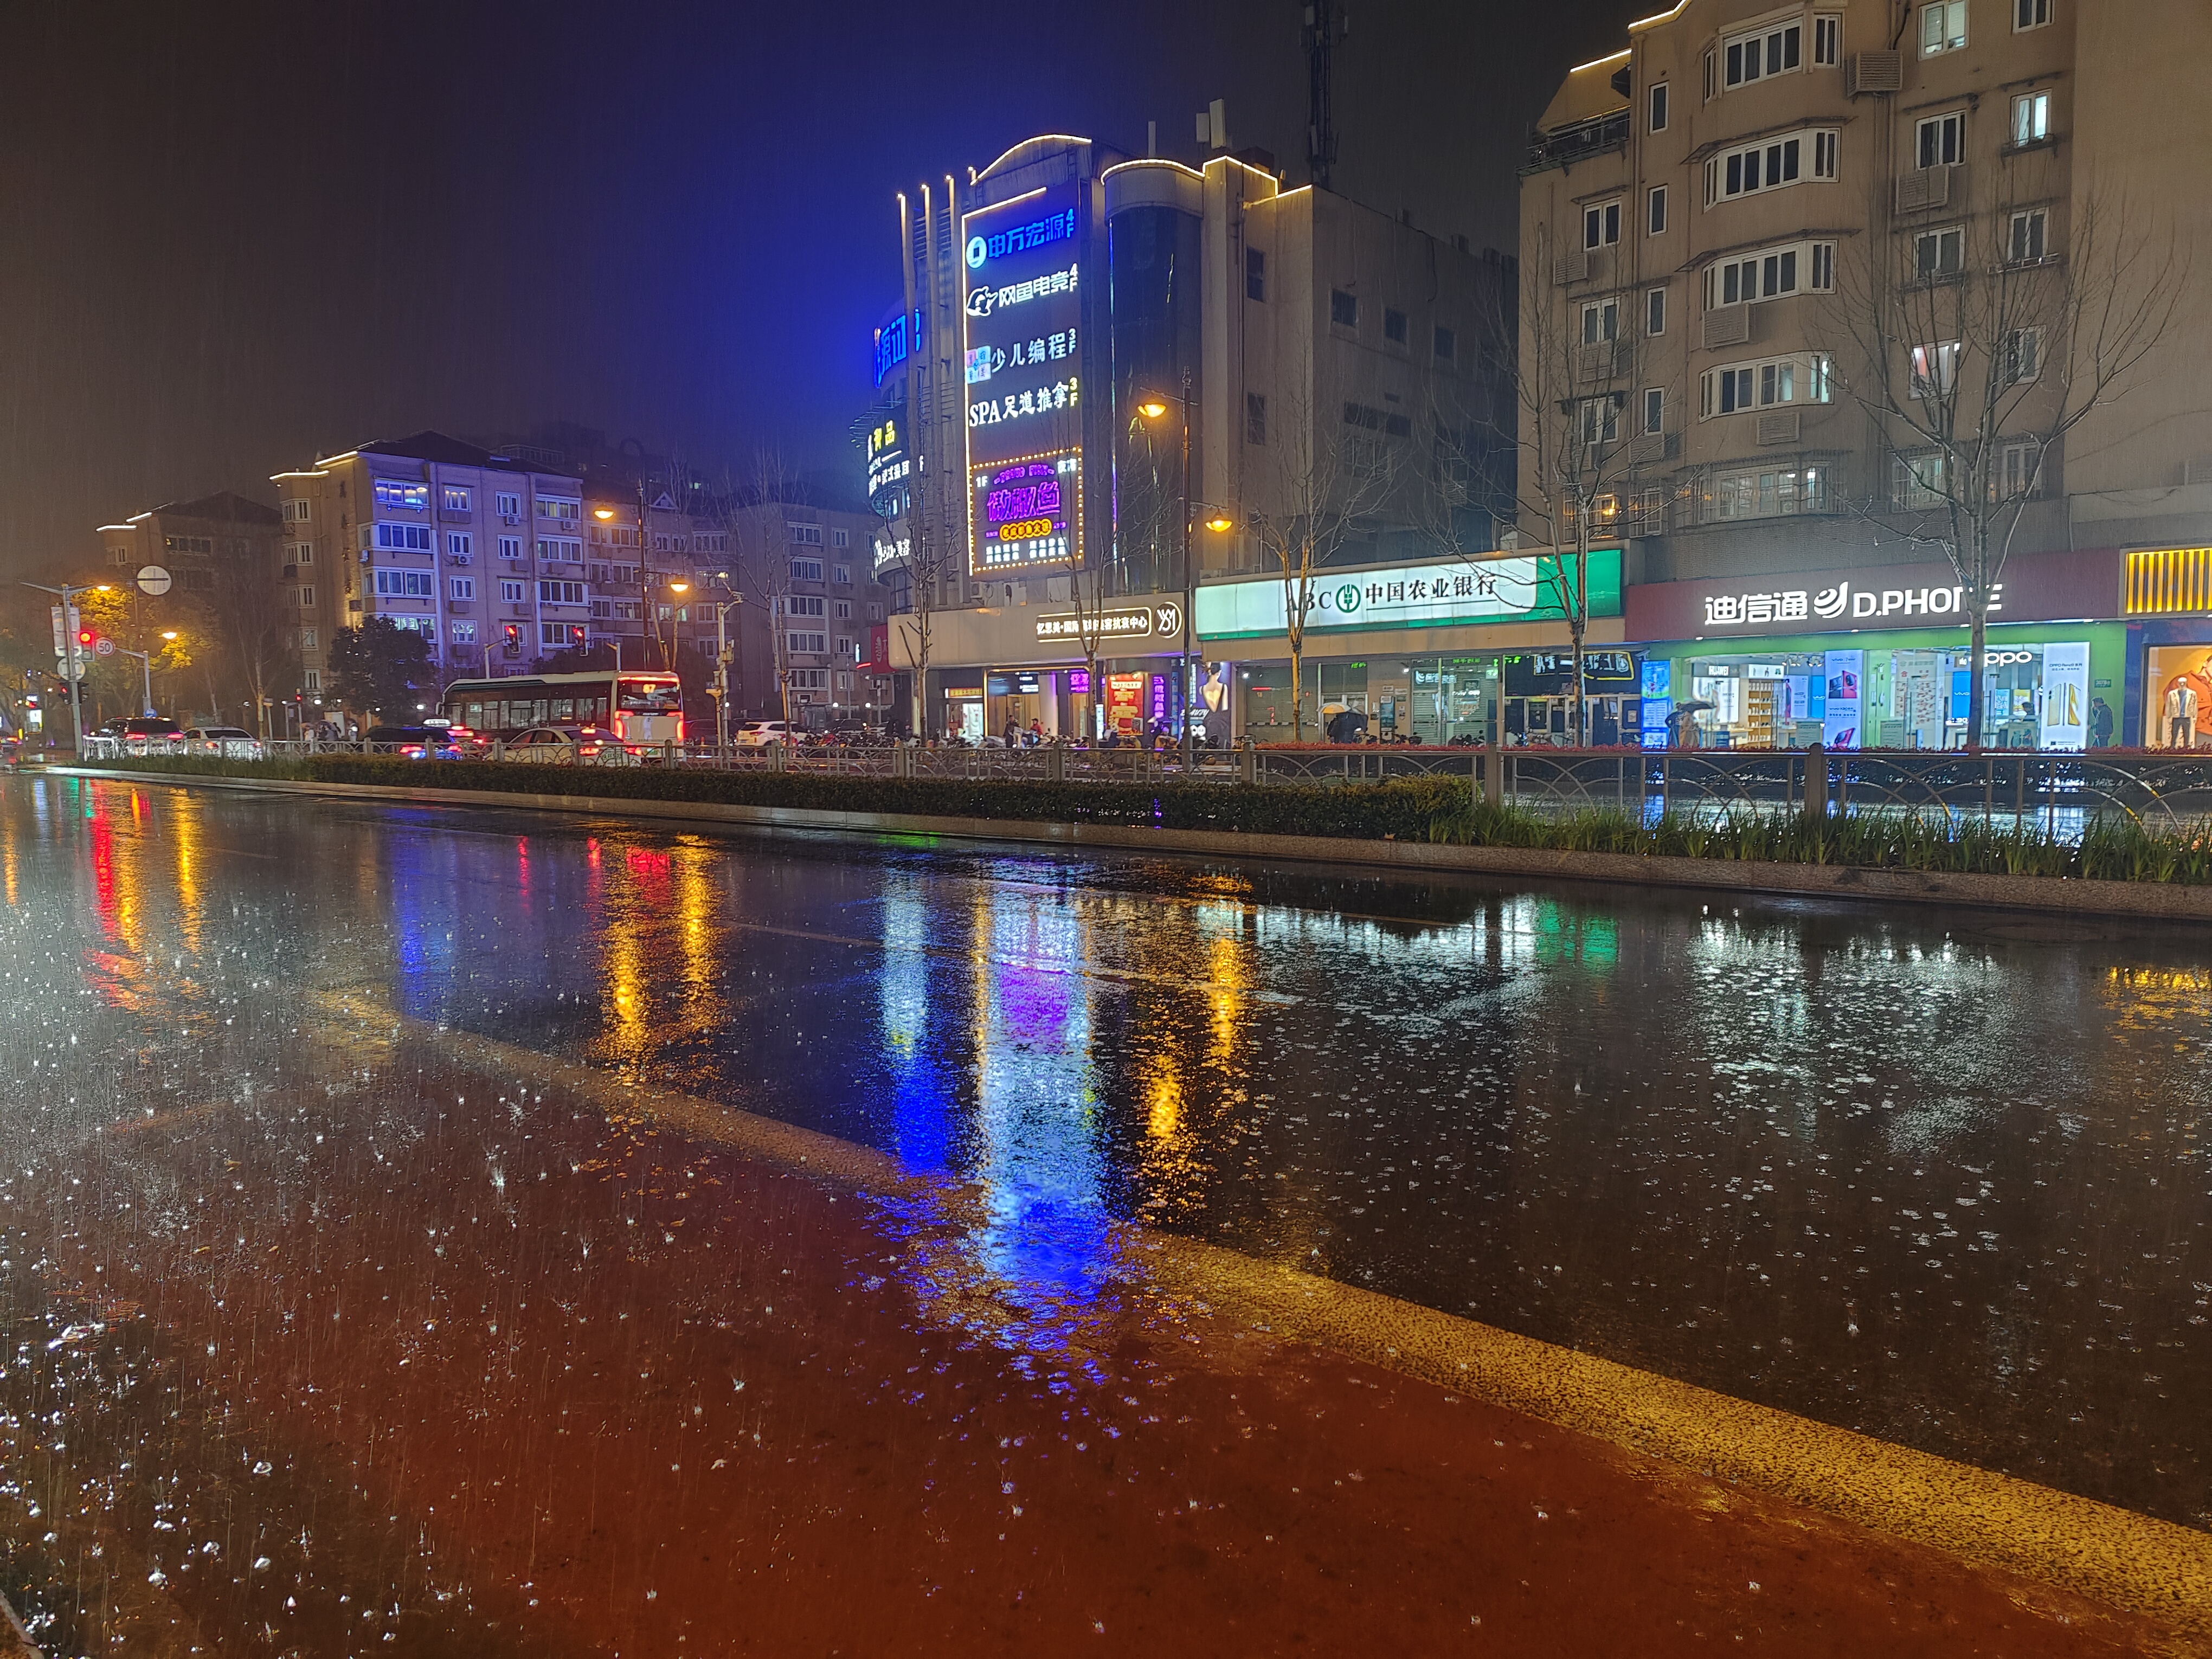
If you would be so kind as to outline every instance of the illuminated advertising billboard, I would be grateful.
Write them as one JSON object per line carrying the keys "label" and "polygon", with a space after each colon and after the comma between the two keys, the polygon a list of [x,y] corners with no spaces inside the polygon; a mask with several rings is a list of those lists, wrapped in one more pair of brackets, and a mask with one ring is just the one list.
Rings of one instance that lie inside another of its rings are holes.
{"label": "illuminated advertising billboard", "polygon": [[970,214],[963,220],[964,368],[971,501],[971,571],[981,575],[1069,562],[1081,550],[1081,409],[1079,185],[1070,183],[1045,188]]}
{"label": "illuminated advertising billboard", "polygon": [[904,513],[911,464],[903,448],[900,429],[903,421],[903,404],[896,410],[884,412],[868,433],[866,441],[867,492],[872,510],[885,520],[896,519]]}

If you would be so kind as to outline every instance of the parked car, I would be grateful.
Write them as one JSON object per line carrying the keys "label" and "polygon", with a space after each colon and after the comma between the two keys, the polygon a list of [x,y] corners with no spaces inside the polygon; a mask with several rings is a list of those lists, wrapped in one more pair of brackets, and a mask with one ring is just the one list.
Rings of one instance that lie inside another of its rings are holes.
{"label": "parked car", "polygon": [[386,752],[412,759],[449,759],[460,757],[460,746],[447,728],[422,726],[382,726],[368,728],[363,738],[372,752]]}
{"label": "parked car", "polygon": [[744,722],[732,736],[732,745],[740,747],[763,747],[792,741],[792,734],[787,723],[781,720],[753,720]]}
{"label": "parked car", "polygon": [[0,763],[12,772],[45,766],[46,757],[45,750],[36,739],[27,737],[19,736],[0,740]]}
{"label": "parked car", "polygon": [[260,740],[245,729],[231,726],[210,726],[188,729],[183,736],[185,750],[188,754],[212,756],[228,759],[258,760],[264,757],[264,749]]}
{"label": "parked car", "polygon": [[121,721],[117,736],[123,754],[137,756],[182,753],[185,728],[172,718],[163,716],[136,717]]}
{"label": "parked car", "polygon": [[544,726],[527,729],[504,741],[503,752],[507,760],[539,763],[577,763],[599,758],[608,746],[596,732],[588,733],[568,728]]}

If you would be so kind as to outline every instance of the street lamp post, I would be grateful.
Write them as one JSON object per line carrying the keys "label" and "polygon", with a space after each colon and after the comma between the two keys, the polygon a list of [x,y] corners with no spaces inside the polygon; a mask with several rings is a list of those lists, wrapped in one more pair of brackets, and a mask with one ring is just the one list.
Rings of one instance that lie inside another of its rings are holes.
{"label": "street lamp post", "polygon": [[25,580],[22,585],[58,596],[61,601],[66,671],[69,677],[74,754],[81,761],[83,757],[83,741],[76,630],[73,611],[73,599],[87,592],[110,592],[108,584],[72,586],[66,583],[58,588]]}
{"label": "street lamp post", "polygon": [[[726,625],[727,612],[743,604],[743,593],[734,593],[726,600],[706,599],[714,608],[716,628],[716,677],[712,694],[716,698],[717,757],[726,761],[729,737],[729,667],[732,655]],[[670,590],[679,596],[689,592],[690,583],[677,579],[668,584]]]}
{"label": "street lamp post", "polygon": [[[1192,764],[1194,744],[1191,715],[1195,688],[1193,682],[1194,572],[1192,558],[1192,519],[1197,504],[1190,494],[1190,428],[1191,373],[1187,366],[1182,371],[1181,395],[1166,394],[1176,404],[1181,414],[1182,522],[1182,568],[1183,596],[1181,648],[1182,758],[1186,769]],[[1158,420],[1167,412],[1167,401],[1159,394],[1152,394],[1137,406],[1146,419]],[[1216,507],[1207,523],[1209,528],[1221,533],[1232,526],[1231,519]]]}
{"label": "street lamp post", "polygon": [[153,717],[155,713],[150,690],[150,653],[133,650],[118,646],[117,650],[122,654],[137,658],[142,664],[143,690],[142,714],[148,718]]}

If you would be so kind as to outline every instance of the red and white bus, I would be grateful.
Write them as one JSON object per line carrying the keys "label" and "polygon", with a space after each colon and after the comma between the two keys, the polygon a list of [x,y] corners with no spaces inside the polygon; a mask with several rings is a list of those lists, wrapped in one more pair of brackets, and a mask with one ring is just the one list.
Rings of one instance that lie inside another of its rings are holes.
{"label": "red and white bus", "polygon": [[456,681],[447,688],[442,702],[443,715],[453,728],[488,739],[509,737],[532,727],[551,726],[587,734],[603,734],[631,750],[684,742],[684,722],[680,684],[676,673],[624,670],[510,677]]}

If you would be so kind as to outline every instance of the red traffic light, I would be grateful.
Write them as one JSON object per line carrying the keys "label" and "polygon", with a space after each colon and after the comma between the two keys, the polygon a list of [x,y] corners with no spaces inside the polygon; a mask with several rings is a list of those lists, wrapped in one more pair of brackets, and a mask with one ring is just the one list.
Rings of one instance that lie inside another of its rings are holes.
{"label": "red traffic light", "polygon": [[89,647],[96,642],[97,635],[94,630],[88,629],[80,629],[78,635],[78,642],[81,647]]}

